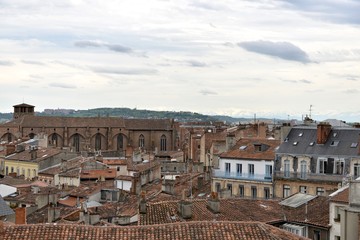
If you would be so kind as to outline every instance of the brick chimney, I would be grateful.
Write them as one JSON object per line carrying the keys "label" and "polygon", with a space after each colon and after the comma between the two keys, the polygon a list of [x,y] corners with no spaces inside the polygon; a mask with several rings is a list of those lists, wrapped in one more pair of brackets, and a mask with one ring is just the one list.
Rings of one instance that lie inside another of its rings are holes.
{"label": "brick chimney", "polygon": [[144,191],[142,191],[141,194],[141,199],[139,205],[139,213],[142,214],[146,214],[147,210],[146,201],[146,196]]}
{"label": "brick chimney", "polygon": [[185,191],[187,190],[184,190],[182,196],[182,201],[181,199],[178,203],[178,211],[180,216],[184,219],[188,219],[192,218],[192,202],[186,201],[185,198]]}
{"label": "brick chimney", "polygon": [[317,126],[317,144],[325,144],[325,142],[326,142],[331,130],[331,125],[327,122],[320,122]]}
{"label": "brick chimney", "polygon": [[218,198],[218,193],[216,192],[211,192],[211,197],[208,201],[207,208],[214,213],[219,213],[220,211],[220,202]]}
{"label": "brick chimney", "polygon": [[226,137],[226,151],[228,151],[236,144],[235,135],[234,133],[228,133]]}
{"label": "brick chimney", "polygon": [[6,148],[5,154],[6,156],[12,154],[13,152],[14,154],[16,150],[16,146],[12,144],[8,144],[7,143]]}
{"label": "brick chimney", "polygon": [[27,223],[26,218],[26,208],[16,208],[15,211],[15,224],[25,224]]}

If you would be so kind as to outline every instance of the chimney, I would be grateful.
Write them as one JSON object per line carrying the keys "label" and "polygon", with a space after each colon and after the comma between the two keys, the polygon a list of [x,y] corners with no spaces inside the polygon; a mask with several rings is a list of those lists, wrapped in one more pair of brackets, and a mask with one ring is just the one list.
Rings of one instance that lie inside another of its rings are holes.
{"label": "chimney", "polygon": [[358,122],[357,122],[353,124],[353,127],[356,128],[360,128],[360,123]]}
{"label": "chimney", "polygon": [[220,211],[220,202],[218,198],[218,193],[216,192],[211,192],[211,197],[208,201],[207,207],[211,212],[215,213],[219,213]]}
{"label": "chimney", "polygon": [[139,205],[139,213],[142,214],[146,214],[147,210],[146,201],[145,191],[142,191],[141,194],[141,199]]}
{"label": "chimney", "polygon": [[16,149],[15,145],[11,144],[7,144],[9,145],[6,145],[6,149],[5,154],[6,156],[9,155],[13,153],[15,153]]}
{"label": "chimney", "polygon": [[60,209],[58,208],[49,206],[48,209],[48,221],[46,222],[51,223],[53,222],[60,217]]}
{"label": "chimney", "polygon": [[282,127],[280,129],[280,141],[283,142],[284,142],[285,139],[288,135],[291,129],[290,123],[283,123]]}
{"label": "chimney", "polygon": [[27,223],[26,218],[26,208],[16,208],[15,211],[15,224],[25,224]]}
{"label": "chimney", "polygon": [[204,184],[203,185],[204,181],[204,177],[203,176],[200,176],[197,178],[198,182],[197,183],[198,187],[197,185],[198,189],[201,189],[202,188]]}
{"label": "chimney", "polygon": [[174,195],[175,191],[175,187],[174,189],[175,184],[175,180],[173,179],[164,179],[162,183],[162,192],[168,193],[169,194]]}
{"label": "chimney", "polygon": [[360,181],[350,181],[349,188],[349,206],[345,208],[341,208],[340,211],[340,219],[341,219],[340,223],[341,223],[340,227],[341,239],[352,240],[358,240],[359,238],[358,234],[359,232],[359,225],[360,203]]}
{"label": "chimney", "polygon": [[325,142],[326,142],[331,130],[331,125],[327,122],[320,122],[317,126],[317,144],[325,144]]}
{"label": "chimney", "polygon": [[235,134],[233,133],[228,133],[226,137],[226,151],[229,151],[235,144]]}
{"label": "chimney", "polygon": [[192,218],[192,203],[188,201],[185,200],[185,191],[187,190],[183,190],[182,198],[183,199],[178,202],[178,211],[180,216],[184,219],[188,219]]}

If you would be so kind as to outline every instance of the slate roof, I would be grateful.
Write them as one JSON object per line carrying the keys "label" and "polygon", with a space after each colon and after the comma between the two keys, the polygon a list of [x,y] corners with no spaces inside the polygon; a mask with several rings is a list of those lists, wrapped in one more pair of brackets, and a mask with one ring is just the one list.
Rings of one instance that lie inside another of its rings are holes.
{"label": "slate roof", "polygon": [[139,239],[190,240],[195,239],[200,240],[222,239],[226,240],[231,239],[240,239],[247,240],[251,239],[266,240],[284,240],[305,239],[283,230],[263,223],[255,222],[191,222],[193,223],[184,222],[182,223],[157,225],[151,226],[108,227],[100,227],[77,225],[49,224],[27,225],[2,226],[3,240],[52,239],[56,240],[71,239]]}
{"label": "slate roof", "polygon": [[[221,154],[220,155],[221,158],[248,159],[263,160],[274,160],[275,158],[275,148],[279,146],[280,142],[278,140],[262,139],[256,139],[245,138],[238,140],[235,146],[233,147],[228,151]],[[255,144],[260,144],[266,146],[267,149],[264,149],[264,151],[255,151]],[[245,149],[240,149],[243,145]]]}
{"label": "slate roof", "polygon": [[[359,156],[359,144],[353,148],[351,146],[352,143],[359,143],[359,139],[360,129],[354,128],[349,128],[333,127],[330,132],[329,136],[325,144],[317,144],[317,127],[303,127],[293,127],[290,131],[288,135],[286,140],[282,142],[278,150],[277,149],[277,154],[309,155],[323,155],[352,156]],[[332,141],[339,141],[338,146],[331,146]],[[309,145],[314,142],[313,146]],[[298,144],[294,145],[295,141]]]}
{"label": "slate roof", "polygon": [[61,153],[61,150],[53,148],[49,148],[47,149],[43,149],[33,150],[37,152],[37,155],[35,159],[32,159],[31,152],[28,150],[27,150],[17,153],[12,154],[5,157],[5,160],[13,160],[24,161],[39,162],[44,160],[45,159],[52,157]]}
{"label": "slate roof", "polygon": [[5,202],[1,195],[0,196],[0,217],[14,214],[14,212]]}

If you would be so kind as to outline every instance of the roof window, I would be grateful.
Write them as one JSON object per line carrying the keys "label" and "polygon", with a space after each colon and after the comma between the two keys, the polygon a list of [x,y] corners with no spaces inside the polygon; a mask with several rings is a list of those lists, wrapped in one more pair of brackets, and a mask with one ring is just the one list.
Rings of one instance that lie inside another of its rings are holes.
{"label": "roof window", "polygon": [[333,137],[337,137],[338,133],[336,132],[334,132],[333,135]]}
{"label": "roof window", "polygon": [[303,132],[301,132],[301,134],[300,132],[298,136],[301,137],[303,136]]}
{"label": "roof window", "polygon": [[239,150],[240,149],[241,150],[244,150],[248,147],[246,145],[240,146]]}
{"label": "roof window", "polygon": [[358,144],[357,142],[353,142],[351,145],[351,148],[355,148],[359,145]]}
{"label": "roof window", "polygon": [[338,146],[339,142],[340,141],[332,141],[330,145],[331,146]]}
{"label": "roof window", "polygon": [[284,140],[284,142],[288,142],[289,140],[289,138],[287,136]]}
{"label": "roof window", "polygon": [[314,146],[315,142],[311,142],[310,141],[309,146]]}
{"label": "roof window", "polygon": [[292,143],[294,144],[293,145],[295,146],[299,143],[296,141]]}

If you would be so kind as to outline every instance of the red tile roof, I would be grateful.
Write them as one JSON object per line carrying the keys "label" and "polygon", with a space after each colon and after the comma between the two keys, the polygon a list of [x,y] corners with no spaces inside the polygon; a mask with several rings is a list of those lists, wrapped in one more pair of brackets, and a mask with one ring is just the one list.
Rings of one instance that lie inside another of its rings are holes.
{"label": "red tile roof", "polygon": [[114,179],[116,176],[116,169],[112,169],[110,168],[108,169],[103,169],[89,170],[85,170],[81,171],[80,176],[81,179],[97,179],[101,177],[103,177],[106,179]]}
{"label": "red tile roof", "polygon": [[331,198],[331,202],[335,202],[348,204],[349,202],[349,188],[347,188],[337,194],[333,197]]}
{"label": "red tile roof", "polygon": [[236,239],[251,240],[255,239],[262,240],[284,240],[305,239],[297,236],[283,230],[263,223],[255,222],[184,222],[182,223],[157,225],[149,226],[110,227],[100,227],[77,225],[47,224],[29,225],[1,226],[0,234],[3,240],[22,240],[45,239],[56,239],[60,240],[69,239],[149,239],[189,240],[196,239],[200,240],[217,239],[231,240]]}

